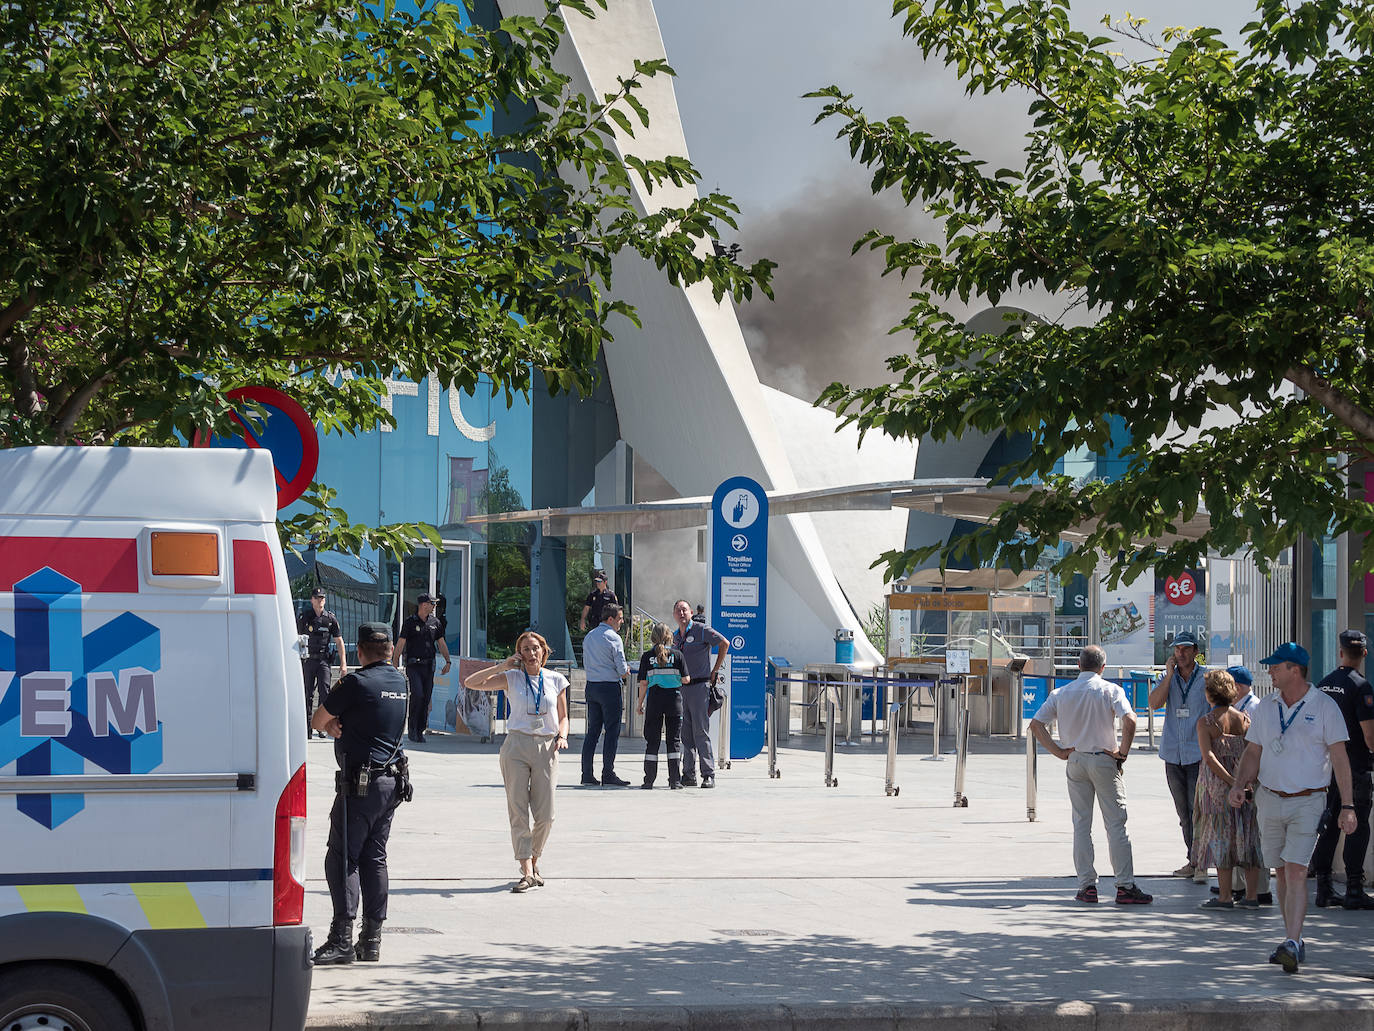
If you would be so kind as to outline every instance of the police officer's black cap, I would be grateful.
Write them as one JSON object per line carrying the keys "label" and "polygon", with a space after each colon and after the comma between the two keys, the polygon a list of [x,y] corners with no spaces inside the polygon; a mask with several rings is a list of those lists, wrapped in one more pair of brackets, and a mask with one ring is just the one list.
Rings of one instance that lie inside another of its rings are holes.
{"label": "police officer's black cap", "polygon": [[387,643],[391,642],[391,630],[388,624],[380,622],[369,622],[359,625],[357,641],[358,645]]}
{"label": "police officer's black cap", "polygon": [[604,581],[608,579],[606,572],[602,569],[594,569],[592,572],[592,576],[593,580],[597,580]]}
{"label": "police officer's black cap", "polygon": [[317,587],[312,591],[311,598],[324,598],[328,595],[323,587]]}
{"label": "police officer's black cap", "polygon": [[427,593],[422,593],[417,598],[417,604],[433,603],[433,599],[431,595]]}
{"label": "police officer's black cap", "polygon": [[1339,634],[1340,645],[1351,650],[1368,650],[1367,638],[1363,632],[1353,629],[1346,629]]}

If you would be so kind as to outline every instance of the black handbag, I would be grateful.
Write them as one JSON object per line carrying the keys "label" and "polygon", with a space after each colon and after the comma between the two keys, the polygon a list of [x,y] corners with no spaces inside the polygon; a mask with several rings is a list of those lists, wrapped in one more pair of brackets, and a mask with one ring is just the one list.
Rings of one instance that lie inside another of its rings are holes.
{"label": "black handbag", "polygon": [[710,685],[708,693],[708,716],[712,715],[724,706],[726,697],[724,688],[718,680]]}

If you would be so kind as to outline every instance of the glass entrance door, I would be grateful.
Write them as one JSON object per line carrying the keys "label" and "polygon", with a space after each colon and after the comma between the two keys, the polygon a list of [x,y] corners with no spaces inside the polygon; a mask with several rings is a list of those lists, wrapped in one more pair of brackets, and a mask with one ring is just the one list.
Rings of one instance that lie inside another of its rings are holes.
{"label": "glass entrance door", "polygon": [[434,616],[439,622],[453,664],[449,673],[444,675],[442,655],[438,657],[427,727],[436,731],[476,732],[485,737],[490,731],[470,726],[481,722],[471,715],[464,720],[464,694],[461,690],[461,657],[470,653],[473,636],[471,597],[471,548],[468,542],[444,540],[441,548],[427,546],[416,550],[399,563],[389,560],[389,578],[395,591],[396,602],[391,618],[393,634],[397,634],[404,620],[418,611],[418,597],[427,593],[434,601]]}
{"label": "glass entrance door", "polygon": [[434,599],[434,616],[439,620],[450,654],[456,658],[469,653],[472,636],[472,626],[469,599],[471,595],[471,550],[468,542],[442,541],[442,549],[430,546],[415,550],[401,562],[399,570],[392,569],[396,577],[399,597],[392,619],[393,634],[397,633],[403,620],[417,612],[419,596],[426,593]]}

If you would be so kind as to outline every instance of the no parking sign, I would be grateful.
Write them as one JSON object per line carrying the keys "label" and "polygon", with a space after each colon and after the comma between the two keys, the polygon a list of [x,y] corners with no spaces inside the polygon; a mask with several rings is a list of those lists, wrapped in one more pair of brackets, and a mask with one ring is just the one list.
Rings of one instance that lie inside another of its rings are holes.
{"label": "no parking sign", "polygon": [[283,509],[299,498],[312,481],[318,466],[319,446],[316,428],[302,406],[291,397],[274,388],[256,386],[234,389],[225,395],[230,401],[253,401],[265,411],[265,416],[245,419],[236,414],[231,417],[244,428],[244,436],[224,436],[198,431],[192,441],[194,447],[259,448],[272,453],[275,470],[278,510]]}

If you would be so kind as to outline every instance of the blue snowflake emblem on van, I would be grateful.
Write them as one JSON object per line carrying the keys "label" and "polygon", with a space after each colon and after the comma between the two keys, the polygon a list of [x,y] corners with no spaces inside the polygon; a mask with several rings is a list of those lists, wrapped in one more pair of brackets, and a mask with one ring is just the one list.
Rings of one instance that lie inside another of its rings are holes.
{"label": "blue snowflake emblem on van", "polygon": [[[14,585],[15,636],[0,632],[0,771],[14,763],[17,777],[85,774],[87,762],[112,775],[147,774],[162,763],[162,725],[157,721],[154,675],[160,668],[160,634],[157,627],[126,611],[84,635],[82,627],[82,585],[46,566]],[[51,830],[85,808],[81,794],[24,793],[16,796],[19,811]]]}

